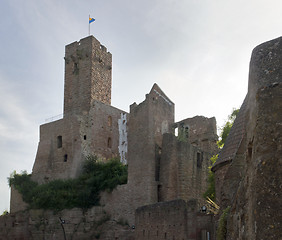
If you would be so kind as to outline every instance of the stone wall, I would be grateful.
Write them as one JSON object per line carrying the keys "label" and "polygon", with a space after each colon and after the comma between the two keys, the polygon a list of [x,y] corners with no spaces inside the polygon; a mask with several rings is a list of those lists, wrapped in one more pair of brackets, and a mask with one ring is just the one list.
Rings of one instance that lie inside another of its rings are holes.
{"label": "stone wall", "polygon": [[[96,155],[104,160],[112,157],[121,156],[121,160],[126,163],[127,155],[126,123],[127,119],[125,112],[110,106],[111,100],[111,79],[112,57],[105,47],[101,45],[99,41],[92,36],[90,36],[66,46],[65,55],[64,115],[63,119],[40,126],[40,140],[36,157],[33,169],[33,179],[41,183],[54,179],[61,178],[72,178],[77,176],[81,169],[81,164],[86,155]],[[124,120],[119,124],[121,118]],[[119,129],[123,126],[123,130]]]}
{"label": "stone wall", "polygon": [[282,127],[281,129],[282,116],[281,112],[282,106],[282,88],[281,83],[274,86],[266,87],[258,91],[257,96],[256,110],[257,116],[255,127],[253,132],[249,132],[252,136],[252,142],[248,144],[249,147],[246,152],[245,165],[246,163],[245,177],[242,179],[235,198],[232,205],[232,211],[228,226],[228,239],[240,238],[257,239],[282,239],[281,225],[282,213],[277,209],[281,209],[281,192],[282,188],[281,173],[281,166]]}
{"label": "stone wall", "polygon": [[138,105],[136,104],[131,105],[128,124],[128,182],[126,185],[118,186],[113,192],[109,193],[104,192],[101,196],[101,203],[105,205],[105,209],[113,215],[116,219],[123,218],[127,220],[131,226],[135,224],[135,210],[139,207],[148,204],[158,202],[158,191],[159,179],[157,176],[159,173],[162,138],[163,133],[171,131],[169,127],[174,121],[174,105],[166,96],[159,87],[155,84],[148,95],[146,95],[146,100]]}
{"label": "stone wall", "polygon": [[135,104],[131,105],[128,129],[129,129],[128,138],[128,147],[129,145],[128,154],[128,183],[133,187],[132,192],[136,199],[136,207],[157,202],[157,195],[159,164],[159,154],[161,153],[162,139],[162,134],[170,131],[169,127],[174,121],[174,105],[155,83],[149,94],[146,95],[146,100],[139,105]]}
{"label": "stone wall", "polygon": [[173,200],[175,201],[164,202],[141,207],[136,210],[136,227],[135,240],[144,240],[151,239],[155,240],[160,239],[188,240],[193,239],[210,240],[214,239],[213,234],[212,216],[198,212],[196,201],[192,200],[186,203],[184,200]]}
{"label": "stone wall", "polygon": [[[138,105],[135,103],[130,106],[130,114],[110,106],[111,98],[111,54],[92,36],[66,46],[65,69],[64,115],[63,119],[40,126],[40,140],[31,178],[41,184],[56,179],[64,179],[77,177],[80,173],[83,160],[89,155],[96,155],[105,160],[112,157],[120,156],[123,163],[128,163],[128,184],[119,186],[110,193],[106,192],[101,193],[101,207],[96,207],[84,212],[79,209],[66,210],[59,213],[40,210],[32,211],[16,212],[25,208],[24,204],[15,191],[11,201],[11,211],[16,213],[0,219],[0,224],[5,227],[10,222],[14,222],[0,237],[4,239],[63,239],[62,227],[58,221],[59,216],[66,220],[64,227],[67,235],[73,239],[133,239],[133,230],[135,223],[135,210],[142,206],[168,200],[197,198],[199,200],[206,189],[209,159],[214,152],[216,137],[216,123],[214,118],[197,117],[174,124],[174,104],[155,83],[144,101]],[[171,203],[160,203],[160,208],[152,209],[152,213],[157,211],[159,215],[166,219],[145,218],[141,221],[149,220],[151,233],[146,230],[143,237],[147,237],[151,234],[168,238],[199,239],[206,239],[211,232],[211,216],[199,214],[199,203],[189,200],[188,205],[182,200]],[[176,138],[173,134],[173,126],[187,124],[187,136]],[[159,235],[156,231],[156,226],[160,221],[164,221]],[[151,207],[144,207],[138,213],[151,211]],[[178,225],[173,226],[173,219],[178,221]],[[181,232],[177,231],[180,225]]]}
{"label": "stone wall", "polygon": [[169,201],[175,199],[181,199],[188,200],[193,198],[196,199],[202,199],[202,194],[206,191],[207,187],[208,168],[210,164],[211,153],[204,152],[199,148],[192,146],[189,142],[181,141],[172,134],[165,134],[163,140],[163,148],[161,157],[160,178],[161,187],[160,192],[160,201]]}
{"label": "stone wall", "polygon": [[192,118],[188,118],[176,123],[176,126],[179,126],[184,125],[188,127],[189,132],[189,136],[188,141],[194,146],[201,148],[203,151],[212,153],[213,154],[217,154],[218,150],[216,143],[217,139],[218,139],[216,125],[216,120],[214,117],[210,118],[207,118],[203,116],[196,116]]}
{"label": "stone wall", "polygon": [[[0,217],[0,240],[19,240],[42,239],[50,240],[53,239],[64,240],[64,231],[66,239],[81,240],[92,239],[111,240],[115,239],[130,240],[134,239],[134,230],[128,226],[124,221],[117,221],[101,207],[94,207],[86,211],[76,208],[74,209],[66,210],[56,213],[52,211],[36,210],[23,211],[16,214],[10,214]],[[61,220],[63,220],[63,224],[61,224]]]}
{"label": "stone wall", "polygon": [[[56,179],[64,179],[77,177],[81,170],[82,163],[86,156],[91,155],[95,155],[102,159],[108,159],[114,157],[120,157],[120,153],[119,149],[123,144],[127,144],[126,138],[120,143],[120,137],[122,133],[119,129],[119,120],[123,117],[126,131],[126,124],[127,114],[123,111],[97,101],[93,101],[89,114],[85,115],[66,115],[63,119],[40,126],[40,140],[32,174],[33,179],[41,183]],[[127,151],[122,154],[125,161],[127,157]]]}
{"label": "stone wall", "polygon": [[74,113],[81,114],[84,112],[88,112],[94,99],[95,100],[111,105],[111,80],[112,58],[111,53],[109,53],[105,47],[101,45],[99,41],[92,36],[90,36],[73,43],[66,46],[65,51],[65,63],[64,108],[64,115]]}
{"label": "stone wall", "polygon": [[[236,151],[230,162],[224,166],[220,163],[215,169],[216,176],[221,177],[222,185],[221,189],[217,189],[217,194],[219,194],[222,210],[230,204],[231,208],[227,223],[227,239],[282,239],[281,223],[282,215],[280,209],[282,208],[281,201],[282,184],[281,180],[282,132],[282,67],[282,37],[259,45],[253,51],[250,66],[248,93],[246,99],[244,122],[244,129],[238,129],[238,132],[231,135],[243,133],[240,147]],[[232,147],[232,142],[227,139],[224,148],[227,149]],[[227,137],[232,139],[232,135]]]}

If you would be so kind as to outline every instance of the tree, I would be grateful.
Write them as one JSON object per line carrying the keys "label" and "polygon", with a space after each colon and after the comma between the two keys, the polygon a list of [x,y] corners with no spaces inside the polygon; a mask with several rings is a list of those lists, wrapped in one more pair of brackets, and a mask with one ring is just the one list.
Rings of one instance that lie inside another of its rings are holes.
{"label": "tree", "polygon": [[231,115],[228,116],[228,119],[222,128],[221,127],[220,139],[217,143],[218,147],[221,149],[223,147],[229,133],[232,127],[237,115],[238,115],[239,109],[235,109],[235,107],[232,111]]}

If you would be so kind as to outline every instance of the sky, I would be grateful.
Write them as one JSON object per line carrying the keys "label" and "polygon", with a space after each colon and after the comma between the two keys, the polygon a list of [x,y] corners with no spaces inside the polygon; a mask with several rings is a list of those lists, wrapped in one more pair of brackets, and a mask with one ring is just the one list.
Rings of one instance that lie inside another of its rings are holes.
{"label": "sky", "polygon": [[113,55],[112,83],[112,106],[129,112],[129,104],[142,102],[154,83],[157,83],[166,94],[175,104],[175,120],[179,121],[186,118],[200,115],[217,118],[218,129],[223,125],[233,108],[239,108],[247,92],[249,62],[253,48],[261,43],[281,36],[282,22],[282,0],[141,0],[80,0],[1,0],[0,5],[0,174],[0,214],[5,210],[9,210],[10,191],[6,179],[15,169],[18,173],[26,169],[30,174],[35,159],[39,138],[39,127],[46,119],[63,113],[64,67],[64,46],[88,36],[88,14],[97,20],[91,24],[91,32]]}

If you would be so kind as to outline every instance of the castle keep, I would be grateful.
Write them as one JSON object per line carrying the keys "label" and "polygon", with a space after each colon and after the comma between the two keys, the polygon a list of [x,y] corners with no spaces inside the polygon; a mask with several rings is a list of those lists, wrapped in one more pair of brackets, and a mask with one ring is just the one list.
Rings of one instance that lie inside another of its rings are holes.
{"label": "castle keep", "polygon": [[[119,185],[111,192],[101,192],[100,197],[100,205],[84,211],[77,208],[64,210],[57,213],[40,209],[28,209],[17,189],[11,188],[11,214],[0,217],[0,239],[79,239],[132,240],[162,239],[188,240],[214,240],[218,217],[200,210],[204,204],[202,195],[207,188],[208,169],[211,156],[218,153],[217,145],[216,119],[197,116],[176,122],[174,118],[174,104],[158,85],[154,85],[141,104],[132,103],[129,113],[111,106],[111,79],[112,61],[111,54],[92,35],[66,46],[65,57],[64,118],[40,126],[40,138],[37,153],[32,172],[32,179],[42,184],[57,179],[76,178],[81,173],[83,160],[90,155],[95,155],[104,161],[114,157],[119,157],[121,162],[128,165],[128,184]],[[282,91],[281,87],[282,65],[282,47],[280,38],[258,46],[254,51],[251,62],[248,93],[217,161],[212,169],[215,173],[217,202],[222,210],[231,207],[227,223],[227,239],[281,239],[281,213],[276,209],[281,209],[281,153]],[[64,235],[58,219],[64,219]]]}
{"label": "castle keep", "polygon": [[37,153],[32,173],[33,179],[41,183],[55,179],[62,178],[74,178],[80,173],[82,160],[89,155],[96,155],[103,159],[108,159],[112,157],[119,156],[122,162],[126,163],[127,149],[127,113],[111,106],[111,81],[112,57],[105,47],[100,44],[94,37],[88,37],[79,42],[75,42],[66,46],[65,55],[65,76],[64,99],[64,109],[63,118],[57,121],[45,124],[40,126],[40,139]]}

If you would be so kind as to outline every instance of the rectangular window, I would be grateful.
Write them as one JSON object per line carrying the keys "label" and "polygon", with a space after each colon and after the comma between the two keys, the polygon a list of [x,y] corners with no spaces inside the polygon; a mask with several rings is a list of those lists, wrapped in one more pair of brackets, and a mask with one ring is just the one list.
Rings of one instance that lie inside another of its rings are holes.
{"label": "rectangular window", "polygon": [[197,152],[197,167],[200,168],[202,167],[203,154],[202,154],[199,152]]}
{"label": "rectangular window", "polygon": [[62,146],[62,136],[58,136],[57,139],[57,148],[61,148]]}

